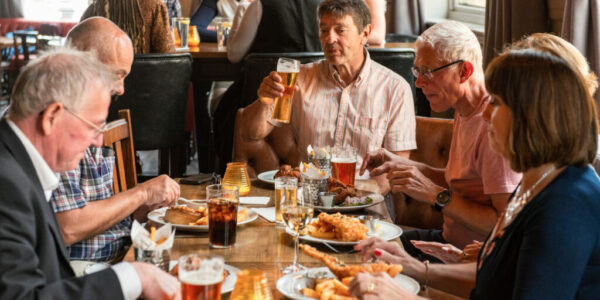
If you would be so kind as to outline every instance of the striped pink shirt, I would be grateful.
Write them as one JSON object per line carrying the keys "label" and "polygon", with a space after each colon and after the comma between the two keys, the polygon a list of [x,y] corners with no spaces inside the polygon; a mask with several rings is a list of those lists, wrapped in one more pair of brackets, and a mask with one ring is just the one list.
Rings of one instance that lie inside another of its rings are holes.
{"label": "striped pink shirt", "polygon": [[301,66],[297,81],[299,89],[294,95],[291,123],[296,141],[301,153],[305,152],[308,145],[319,146],[352,146],[358,149],[357,167],[362,163],[362,159],[367,152],[383,147],[391,151],[400,151],[416,149],[415,130],[415,117],[412,93],[409,84],[398,74],[370,59],[366,50],[366,60],[356,80],[346,87],[335,69],[325,60]]}

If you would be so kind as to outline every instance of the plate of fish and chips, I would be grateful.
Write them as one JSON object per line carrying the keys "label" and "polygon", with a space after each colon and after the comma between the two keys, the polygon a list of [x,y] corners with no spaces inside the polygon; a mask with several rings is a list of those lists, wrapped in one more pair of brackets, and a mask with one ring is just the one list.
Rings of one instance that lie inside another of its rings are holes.
{"label": "plate of fish and chips", "polygon": [[[387,241],[397,238],[402,234],[402,229],[397,225],[386,222],[380,221],[375,224],[368,226],[357,217],[345,215],[338,213],[333,214],[321,213],[318,217],[313,219],[300,233],[299,239],[307,242],[320,243],[326,243],[332,245],[337,245],[346,246],[355,245],[371,236],[376,236]],[[286,228],[286,232],[291,235],[295,233],[291,230]]]}
{"label": "plate of fish and chips", "polygon": [[[193,208],[186,205],[179,205],[171,207],[167,207],[159,208],[148,213],[148,219],[154,222],[162,225],[170,222],[176,229],[184,231],[204,232],[208,232],[208,210],[205,204],[203,205],[195,205]],[[253,221],[258,218],[258,213],[253,209],[242,206],[238,206],[237,225],[242,225]]]}
{"label": "plate of fish and chips", "polygon": [[383,262],[379,262],[360,264],[347,264],[337,258],[321,252],[314,248],[307,245],[300,245],[300,248],[308,255],[313,258],[320,260],[326,267],[307,269],[281,277],[276,284],[277,289],[286,296],[293,299],[309,300],[310,299],[338,299],[343,300],[356,299],[351,296],[348,291],[349,282],[360,272],[377,273],[384,272],[391,276],[397,282],[406,289],[416,295],[419,291],[419,283],[410,277],[402,274],[402,266],[397,264],[390,264]]}

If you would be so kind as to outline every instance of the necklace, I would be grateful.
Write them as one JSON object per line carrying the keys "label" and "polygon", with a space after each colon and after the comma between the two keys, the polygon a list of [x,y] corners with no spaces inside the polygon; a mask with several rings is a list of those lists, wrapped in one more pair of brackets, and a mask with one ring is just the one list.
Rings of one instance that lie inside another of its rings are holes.
{"label": "necklace", "polygon": [[522,209],[531,199],[530,198],[533,192],[540,183],[553,172],[557,167],[553,166],[548,170],[528,189],[524,192],[520,194],[522,186],[522,181],[517,189],[513,198],[508,205],[504,215],[504,225],[509,224],[512,220]]}

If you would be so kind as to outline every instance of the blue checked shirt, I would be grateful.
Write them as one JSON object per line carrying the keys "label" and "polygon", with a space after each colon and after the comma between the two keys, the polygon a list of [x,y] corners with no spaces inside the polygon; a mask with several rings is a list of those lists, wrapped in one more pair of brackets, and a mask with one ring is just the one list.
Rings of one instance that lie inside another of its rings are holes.
{"label": "blue checked shirt", "polygon": [[[77,169],[60,174],[60,180],[59,187],[54,191],[50,202],[55,212],[62,212],[80,208],[86,206],[88,202],[102,200],[113,196],[113,169],[115,161],[114,153],[111,148],[98,148],[93,146],[86,149],[84,157]],[[131,218],[127,217],[104,232],[98,235],[67,247],[71,260],[109,261],[118,256],[123,249],[131,243],[130,236]]]}
{"label": "blue checked shirt", "polygon": [[169,20],[174,17],[182,17],[182,11],[181,6],[179,0],[163,0],[164,3],[167,7]]}

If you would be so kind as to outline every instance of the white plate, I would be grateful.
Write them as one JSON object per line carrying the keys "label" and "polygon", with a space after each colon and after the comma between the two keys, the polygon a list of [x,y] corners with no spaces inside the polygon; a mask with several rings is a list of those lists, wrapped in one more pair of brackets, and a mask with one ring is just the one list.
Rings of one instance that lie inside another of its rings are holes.
{"label": "white plate", "polygon": [[[308,272],[322,272],[328,275],[324,276],[334,278],[336,277],[331,273],[327,267],[323,267],[319,268],[312,268],[294,273],[283,276],[277,281],[276,286],[279,292],[280,292],[288,298],[300,300],[313,300],[315,299],[303,295],[301,291],[304,288],[309,287],[313,288],[314,284],[312,280],[304,276]],[[415,294],[418,294],[420,287],[419,283],[411,277],[401,274],[397,274],[394,278],[394,280],[407,290]]]}
{"label": "white plate", "polygon": [[[164,219],[164,216],[168,207],[164,207],[151,211],[148,215],[148,219],[159,224],[163,225],[167,223]],[[172,226],[179,230],[186,231],[204,232],[208,232],[208,225],[188,225],[172,224]],[[254,210],[250,208],[246,208],[248,211],[248,218],[242,222],[238,222],[238,226],[254,221],[258,218],[258,213]],[[238,211],[244,209],[244,206],[238,206]]]}
{"label": "white plate", "polygon": [[266,171],[259,174],[258,175],[258,179],[266,183],[274,184],[274,175],[279,171],[277,170],[273,170],[269,171]]}
{"label": "white plate", "polygon": [[[223,283],[221,287],[221,294],[227,293],[233,291],[235,283],[237,278],[237,273],[241,270],[237,268],[236,267],[225,264],[224,269],[228,271],[228,275]],[[169,270],[171,270],[177,263],[177,261],[173,260],[171,260],[169,266]]]}
{"label": "white plate", "polygon": [[[399,237],[403,233],[402,229],[398,226],[394,224],[386,222],[381,221],[377,223],[381,225],[379,229],[376,233],[369,232],[368,235],[371,236],[377,236],[383,240],[388,241]],[[306,234],[307,235],[302,235],[298,238],[304,241],[316,243],[326,243],[332,245],[344,245],[348,246],[351,245],[355,245],[359,243],[359,241],[351,242],[317,238]],[[286,232],[291,235],[293,235],[293,231],[286,227]]]}
{"label": "white plate", "polygon": [[[368,204],[359,205],[355,206],[339,206],[335,205],[331,207],[318,206],[314,206],[315,209],[320,211],[329,212],[347,212],[354,211],[369,207],[380,203],[384,201],[385,199],[384,197],[378,198],[380,198]],[[366,194],[372,194],[370,193],[366,192],[368,193]]]}

